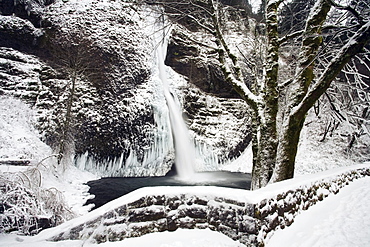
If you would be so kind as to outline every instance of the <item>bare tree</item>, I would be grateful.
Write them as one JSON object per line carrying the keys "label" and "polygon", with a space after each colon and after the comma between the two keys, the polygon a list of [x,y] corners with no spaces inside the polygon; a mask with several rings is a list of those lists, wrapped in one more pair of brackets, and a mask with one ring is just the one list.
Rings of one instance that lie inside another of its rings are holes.
{"label": "bare tree", "polygon": [[[284,0],[267,0],[262,22],[259,26],[260,32],[264,34],[263,72],[260,76],[254,76],[254,81],[248,81],[241,73],[240,62],[225,39],[225,31],[223,27],[223,17],[225,5],[216,0],[192,0],[172,1],[168,0],[157,3],[163,4],[166,11],[171,17],[205,30],[215,38],[215,50],[218,54],[219,62],[226,80],[247,103],[250,107],[253,121],[252,128],[253,169],[252,174],[252,189],[257,189],[270,183],[292,178],[294,174],[294,167],[300,135],[307,113],[326,92],[339,73],[348,63],[351,59],[361,52],[369,40],[370,34],[369,5],[364,1],[351,2],[344,7],[332,0],[316,0],[304,17],[299,19],[300,28],[279,29]],[[280,73],[282,56],[281,51],[292,44],[294,40],[294,61],[285,58],[285,62],[293,62],[287,66],[294,66],[293,74],[288,75]],[[335,42],[335,37],[346,32],[346,37],[342,38],[340,42]],[[351,26],[344,21],[351,17]]]}
{"label": "bare tree", "polygon": [[[327,124],[323,128],[322,137],[320,141],[324,141],[334,135],[341,136],[344,142],[347,137],[347,146],[343,151],[356,160],[367,160],[368,154],[365,150],[367,145],[365,139],[369,137],[369,117],[366,113],[369,106],[369,91],[370,79],[368,76],[370,63],[369,56],[369,48],[367,45],[362,52],[354,56],[349,63],[346,64],[338,76],[325,93],[314,106],[315,113],[319,118],[321,122]],[[363,1],[352,5],[356,8],[357,15],[353,10],[354,14],[350,13],[350,8],[338,5],[330,11],[322,32],[323,38],[323,44],[316,58],[316,74],[319,69],[320,74],[332,58],[334,58],[337,52],[351,37],[358,20],[357,16],[365,16],[368,9]],[[315,1],[304,2],[299,0],[294,0],[283,5],[279,28],[280,34],[287,34],[302,30],[304,26],[304,22],[309,15],[310,8],[314,5]],[[288,79],[293,75],[289,69],[298,62],[297,58],[292,56],[283,58],[288,61],[286,68],[280,68],[280,74],[290,75],[284,79]],[[300,41],[301,37],[299,36],[280,47],[280,53],[285,50],[288,50],[287,54],[294,54],[293,50]],[[347,8],[347,12],[342,10]]]}
{"label": "bare tree", "polygon": [[88,81],[92,82],[104,78],[104,64],[92,46],[92,42],[84,32],[77,33],[70,31],[66,33],[57,33],[50,37],[49,43],[52,48],[51,52],[54,57],[56,62],[56,66],[67,79],[65,84],[62,88],[64,92],[60,92],[59,105],[56,109],[57,113],[57,127],[56,134],[57,136],[52,144],[58,155],[57,164],[62,167],[62,171],[64,171],[65,166],[73,162],[69,159],[73,156],[75,147],[74,145],[76,122],[76,115],[73,110],[79,102],[80,91],[85,88]]}

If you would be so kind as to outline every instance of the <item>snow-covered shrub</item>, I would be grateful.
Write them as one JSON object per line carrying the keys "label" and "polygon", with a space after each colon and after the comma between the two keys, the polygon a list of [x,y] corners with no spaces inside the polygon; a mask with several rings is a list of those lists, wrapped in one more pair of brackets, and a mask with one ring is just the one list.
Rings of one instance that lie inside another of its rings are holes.
{"label": "snow-covered shrub", "polygon": [[57,225],[73,217],[73,213],[68,208],[65,203],[62,193],[54,188],[45,189],[41,187],[41,183],[42,177],[41,172],[37,166],[34,166],[24,172],[10,173],[0,173],[0,232],[6,232],[17,231],[22,234],[31,235],[38,233],[40,230]]}

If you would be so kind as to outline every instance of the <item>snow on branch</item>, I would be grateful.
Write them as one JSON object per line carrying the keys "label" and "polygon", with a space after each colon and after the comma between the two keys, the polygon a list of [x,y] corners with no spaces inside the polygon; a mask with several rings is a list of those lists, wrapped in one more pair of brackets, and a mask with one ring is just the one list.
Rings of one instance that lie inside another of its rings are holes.
{"label": "snow on branch", "polygon": [[304,30],[300,30],[295,32],[294,32],[290,34],[286,35],[283,37],[279,39],[279,43],[280,45],[286,42],[291,39],[298,37],[304,33]]}
{"label": "snow on branch", "polygon": [[370,32],[370,21],[369,21],[359,29],[342,48],[337,54],[331,61],[315,84],[308,92],[301,102],[296,108],[294,114],[305,114],[325,92],[329,87],[331,83],[347,63],[352,58],[363,49],[365,45],[369,42]]}
{"label": "snow on branch", "polygon": [[337,3],[332,0],[327,0],[329,1],[331,5],[340,10],[345,10],[349,12],[354,16],[355,16],[357,20],[358,20],[361,25],[365,24],[365,22],[363,18],[360,13],[355,10],[355,9],[348,5],[349,6],[344,6]]}
{"label": "snow on branch", "polygon": [[31,161],[26,159],[0,159],[0,165],[6,165],[23,166],[29,166]]}

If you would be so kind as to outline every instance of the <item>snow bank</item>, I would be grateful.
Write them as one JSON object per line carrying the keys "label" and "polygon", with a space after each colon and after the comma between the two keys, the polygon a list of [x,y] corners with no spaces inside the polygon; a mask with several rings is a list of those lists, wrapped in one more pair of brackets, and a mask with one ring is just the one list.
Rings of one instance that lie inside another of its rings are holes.
{"label": "snow bank", "polygon": [[345,167],[330,171],[289,180],[271,185],[256,191],[249,191],[225,188],[195,186],[197,187],[158,187],[142,188],[115,200],[79,218],[74,219],[54,228],[43,231],[39,235],[28,240],[34,242],[49,240],[62,241],[72,239],[79,240],[84,239],[91,244],[109,241],[121,241],[126,238],[137,237],[152,232],[173,231],[180,228],[194,229],[211,229],[222,233],[231,238],[247,245],[255,245],[262,242],[271,237],[275,229],[283,228],[292,224],[296,215],[309,208],[329,195],[338,193],[341,188],[358,178],[369,175],[370,163],[349,167]]}
{"label": "snow bank", "polygon": [[46,241],[42,242],[30,242],[26,240],[22,242],[22,240],[13,235],[3,236],[0,235],[0,243],[4,244],[4,246],[31,247],[70,246],[69,247],[91,246],[112,247],[118,246],[133,247],[185,247],[189,246],[196,247],[241,247],[245,245],[235,241],[220,233],[206,229],[201,230],[199,229],[195,230],[185,229],[180,229],[174,232],[151,233],[139,238],[132,238],[117,242],[108,242],[100,244],[91,244],[81,240],[69,240],[58,242],[50,242]]}
{"label": "snow bank", "polygon": [[293,224],[289,228],[277,230],[268,242],[267,247],[291,246],[304,247],[335,246],[370,246],[370,216],[368,208],[370,204],[370,197],[368,193],[370,186],[370,177],[366,177],[353,182],[344,188],[336,195],[332,195],[327,198],[324,203],[319,203],[296,217]]}
{"label": "snow bank", "polygon": [[0,159],[27,159],[36,162],[50,155],[51,155],[51,149],[38,138],[38,133],[33,126],[35,114],[27,105],[20,100],[10,97],[4,97],[0,97]]}
{"label": "snow bank", "polygon": [[3,165],[7,162],[0,162],[0,205],[2,209],[0,216],[0,232],[18,229],[26,234],[31,234],[36,232],[43,228],[55,225],[63,222],[77,215],[86,214],[91,207],[89,206],[83,207],[83,205],[90,196],[88,192],[89,187],[83,183],[98,178],[86,172],[80,171],[74,167],[70,167],[61,174],[56,167],[56,161],[49,146],[48,146],[39,139],[39,134],[34,127],[34,122],[35,114],[34,110],[20,100],[15,98],[2,96],[0,99],[0,161],[21,161],[29,166],[23,166]]}

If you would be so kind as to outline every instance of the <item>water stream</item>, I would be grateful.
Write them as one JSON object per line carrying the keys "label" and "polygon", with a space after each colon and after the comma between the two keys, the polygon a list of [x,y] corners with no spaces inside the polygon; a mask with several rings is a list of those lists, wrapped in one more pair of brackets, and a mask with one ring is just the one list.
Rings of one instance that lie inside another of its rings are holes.
{"label": "water stream", "polygon": [[182,112],[179,103],[175,101],[174,95],[170,93],[170,86],[167,79],[166,74],[164,59],[166,55],[167,45],[165,40],[158,46],[157,51],[157,55],[159,72],[159,76],[163,84],[164,95],[166,100],[169,112],[171,128],[172,133],[174,142],[175,150],[175,162],[177,174],[179,178],[184,180],[188,180],[194,177],[195,152],[195,148],[192,142],[191,143],[189,132],[182,116]]}

